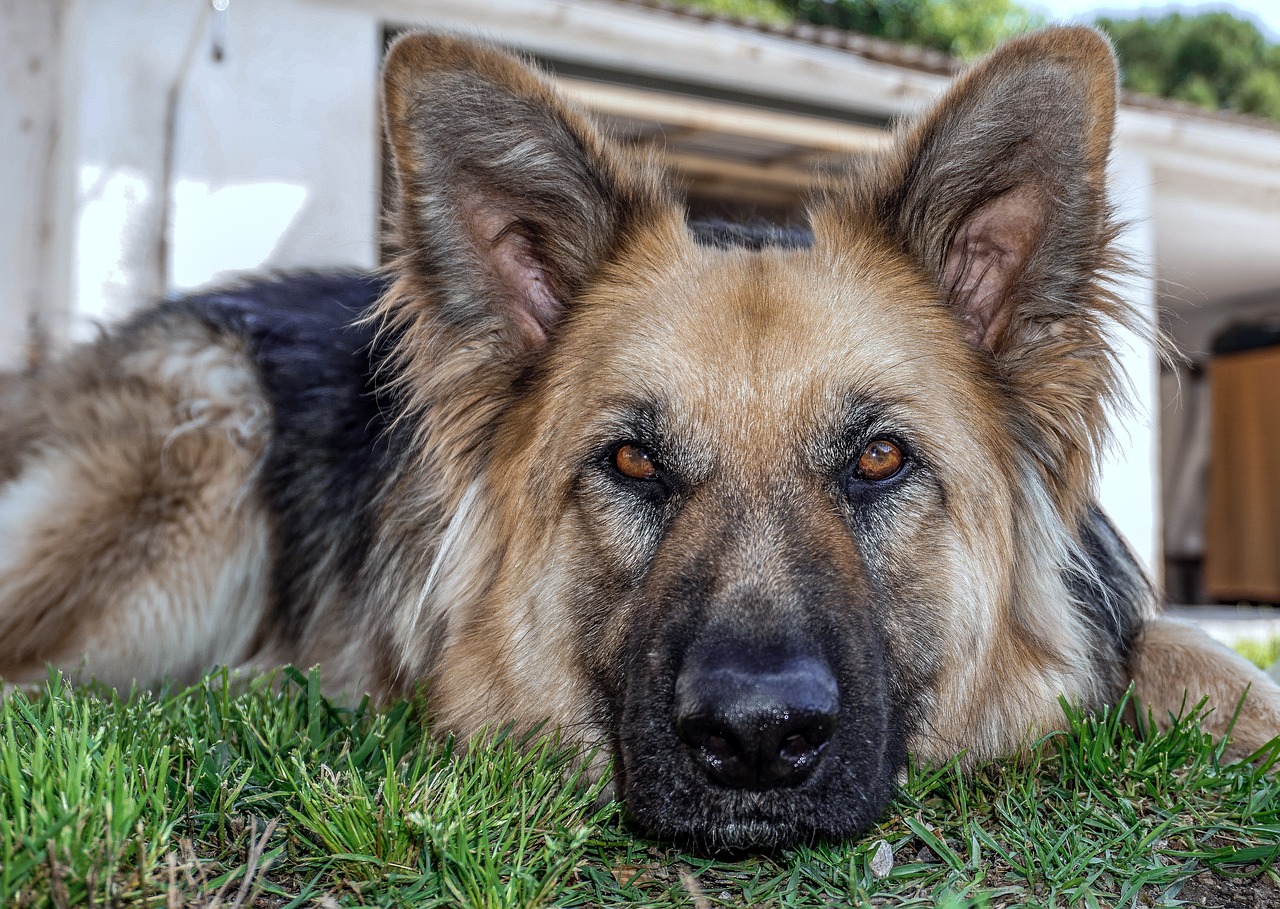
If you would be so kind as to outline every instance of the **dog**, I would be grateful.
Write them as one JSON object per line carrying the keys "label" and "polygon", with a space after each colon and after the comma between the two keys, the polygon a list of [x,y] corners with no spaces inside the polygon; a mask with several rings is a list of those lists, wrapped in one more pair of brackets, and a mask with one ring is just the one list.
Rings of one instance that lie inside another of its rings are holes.
{"label": "dog", "polygon": [[1141,706],[1164,719],[1207,696],[1209,731],[1222,736],[1242,696],[1232,742],[1245,755],[1280,734],[1280,688],[1194,630],[1158,617],[1153,589],[1093,499],[1097,464],[1120,379],[1107,331],[1131,317],[1110,283],[1121,268],[1105,178],[1117,100],[1115,61],[1106,39],[1086,28],[1057,28],[1015,39],[972,67],[886,150],[824,186],[809,205],[811,235],[690,223],[659,162],[611,142],[531,65],[492,47],[434,33],[404,36],[388,51],[383,98],[397,184],[393,262],[381,275],[282,275],[159,303],[30,377],[8,376],[0,387],[0,677],[29,684],[53,665],[118,684],[197,676],[211,666],[320,665],[332,690],[389,699],[423,686],[440,728],[471,737],[505,724],[552,725],[612,763],[614,791],[646,831],[715,847],[758,848],[858,836],[883,813],[907,756],[968,765],[1017,753],[1036,735],[1063,727],[1062,699],[1091,710],[1118,703],[1132,683]]}

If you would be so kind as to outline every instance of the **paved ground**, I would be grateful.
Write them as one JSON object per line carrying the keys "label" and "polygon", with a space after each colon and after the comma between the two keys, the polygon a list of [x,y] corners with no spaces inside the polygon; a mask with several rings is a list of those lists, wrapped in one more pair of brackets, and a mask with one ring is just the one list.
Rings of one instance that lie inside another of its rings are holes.
{"label": "paved ground", "polygon": [[1264,641],[1280,636],[1280,610],[1274,607],[1228,606],[1170,606],[1165,612],[1174,617],[1195,622],[1209,634],[1217,639],[1229,644],[1245,639]]}

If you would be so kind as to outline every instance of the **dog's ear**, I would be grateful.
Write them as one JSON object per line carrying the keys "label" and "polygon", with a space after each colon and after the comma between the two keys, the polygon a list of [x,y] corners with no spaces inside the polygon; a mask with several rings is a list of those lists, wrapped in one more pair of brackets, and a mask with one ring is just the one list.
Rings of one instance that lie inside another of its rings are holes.
{"label": "dog's ear", "polygon": [[401,39],[389,50],[384,69],[384,105],[398,188],[395,225],[399,249],[398,274],[413,281],[415,293],[401,296],[401,301],[430,307],[433,322],[463,326],[509,344],[515,350],[537,349],[544,343],[570,300],[605,258],[628,226],[667,200],[665,186],[642,163],[621,161],[588,121],[564,104],[542,74],[502,51],[447,36],[417,32]]}
{"label": "dog's ear", "polygon": [[1089,304],[1110,238],[1105,183],[1117,98],[1117,71],[1109,43],[1098,33],[1088,28],[1058,28],[1010,41],[960,78],[942,100],[906,133],[876,206],[879,215],[933,276],[974,342],[998,355],[1019,342],[1019,333],[1034,323],[1055,321]]}
{"label": "dog's ear", "polygon": [[1023,422],[1022,436],[1074,506],[1089,494],[1094,457],[1105,437],[1105,402],[1116,392],[1117,376],[1107,336],[1111,319],[1127,320],[1127,308],[1109,291],[1109,278],[1118,264],[1112,247],[1116,234],[1106,197],[1106,172],[1117,101],[1117,71],[1109,42],[1090,28],[1049,29],[1010,41],[965,73],[933,108],[901,133],[896,149],[853,187],[853,206],[835,197],[825,204],[840,218],[885,234],[924,268],[970,343],[992,358]]}

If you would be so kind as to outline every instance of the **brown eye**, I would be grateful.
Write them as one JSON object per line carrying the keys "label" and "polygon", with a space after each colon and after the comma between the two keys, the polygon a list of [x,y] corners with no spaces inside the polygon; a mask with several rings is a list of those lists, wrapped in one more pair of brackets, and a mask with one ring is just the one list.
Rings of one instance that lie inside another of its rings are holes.
{"label": "brown eye", "polygon": [[658,471],[651,455],[641,447],[631,444],[625,444],[617,448],[613,456],[613,465],[617,471],[626,477],[636,480],[648,480],[653,479],[657,476]]}
{"label": "brown eye", "polygon": [[875,439],[866,446],[859,457],[854,471],[858,478],[869,481],[883,481],[891,478],[901,471],[905,462],[905,457],[901,449],[891,441],[884,439]]}

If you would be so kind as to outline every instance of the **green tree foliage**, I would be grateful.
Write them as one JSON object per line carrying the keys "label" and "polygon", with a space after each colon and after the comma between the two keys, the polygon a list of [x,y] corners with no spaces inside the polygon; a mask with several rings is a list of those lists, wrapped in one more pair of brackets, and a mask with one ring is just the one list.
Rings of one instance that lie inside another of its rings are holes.
{"label": "green tree foliage", "polygon": [[1041,24],[1042,19],[1011,0],[775,0],[799,19],[889,39],[933,48],[963,58],[973,57],[990,49],[1006,38]]}
{"label": "green tree foliage", "polygon": [[795,20],[793,13],[783,7],[778,0],[685,0],[684,5],[696,8],[711,13],[775,24],[789,24]]}
{"label": "green tree foliage", "polygon": [[[1174,12],[1157,17],[1101,18],[1096,23],[1112,37],[1122,62],[1124,87],[1136,92],[1179,99],[1210,109],[1230,109],[1280,121],[1280,46],[1271,45],[1255,24],[1222,11],[1187,15]],[[1013,0],[684,0],[688,5],[712,12],[778,23],[803,21],[936,49],[968,59],[986,51],[1007,37],[1044,24],[1044,20]]]}
{"label": "green tree foliage", "polygon": [[963,58],[969,58],[987,51],[1006,38],[1044,23],[1042,18],[1029,12],[1013,0],[684,0],[686,5],[711,12],[777,23],[801,21],[932,48]]}
{"label": "green tree foliage", "polygon": [[1121,60],[1125,87],[1136,92],[1173,98],[1211,109],[1229,109],[1280,120],[1280,48],[1272,46],[1254,24],[1221,11],[1191,15],[1172,13],[1157,18],[1099,19],[1097,24],[1111,35]]}

